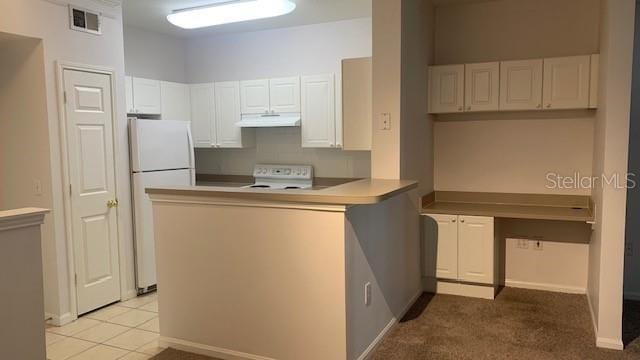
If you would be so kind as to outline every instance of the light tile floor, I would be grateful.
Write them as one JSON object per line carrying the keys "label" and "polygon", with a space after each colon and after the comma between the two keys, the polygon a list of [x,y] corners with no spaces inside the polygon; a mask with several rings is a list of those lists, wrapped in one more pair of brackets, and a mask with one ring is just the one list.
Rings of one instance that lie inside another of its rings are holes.
{"label": "light tile floor", "polygon": [[158,344],[159,321],[158,314],[157,297],[156,292],[112,305],[85,315],[73,322],[62,327],[46,326],[46,337],[47,359],[52,360],[143,360],[148,359],[165,349]]}

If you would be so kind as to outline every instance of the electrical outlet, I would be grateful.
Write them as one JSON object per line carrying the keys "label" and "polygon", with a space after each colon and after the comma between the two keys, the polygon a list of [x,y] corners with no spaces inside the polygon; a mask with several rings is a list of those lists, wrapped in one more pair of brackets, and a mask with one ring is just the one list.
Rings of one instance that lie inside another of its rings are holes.
{"label": "electrical outlet", "polygon": [[390,130],[391,128],[391,122],[390,113],[381,113],[380,116],[380,130]]}
{"label": "electrical outlet", "polygon": [[539,251],[543,250],[543,241],[537,240],[534,241],[533,249],[535,250],[539,250]]}
{"label": "electrical outlet", "polygon": [[369,306],[371,302],[371,284],[372,283],[368,282],[365,284],[364,291],[364,302],[366,306]]}
{"label": "electrical outlet", "polygon": [[516,247],[520,249],[528,249],[528,240],[526,239],[516,239]]}

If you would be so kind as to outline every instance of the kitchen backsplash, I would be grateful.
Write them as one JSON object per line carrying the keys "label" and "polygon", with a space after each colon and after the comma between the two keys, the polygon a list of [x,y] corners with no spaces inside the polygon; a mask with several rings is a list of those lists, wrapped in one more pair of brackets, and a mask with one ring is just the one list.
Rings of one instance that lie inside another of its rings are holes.
{"label": "kitchen backsplash", "polygon": [[252,175],[253,167],[256,163],[297,164],[308,164],[314,166],[315,175],[319,177],[370,177],[371,169],[371,155],[369,151],[344,151],[337,149],[314,149],[301,147],[300,128],[264,128],[256,130],[256,148],[240,149],[196,149],[196,173],[236,175]]}

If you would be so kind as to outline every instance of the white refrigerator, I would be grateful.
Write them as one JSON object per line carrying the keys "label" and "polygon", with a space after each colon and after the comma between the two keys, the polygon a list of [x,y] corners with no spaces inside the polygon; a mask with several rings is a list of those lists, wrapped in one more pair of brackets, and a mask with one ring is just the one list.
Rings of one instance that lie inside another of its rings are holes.
{"label": "white refrigerator", "polygon": [[129,118],[130,151],[131,157],[133,210],[135,233],[135,249],[136,279],[139,294],[153,289],[156,284],[155,249],[151,201],[145,191],[146,187],[195,185],[195,169],[194,150],[190,128],[190,123],[185,121],[152,120]]}

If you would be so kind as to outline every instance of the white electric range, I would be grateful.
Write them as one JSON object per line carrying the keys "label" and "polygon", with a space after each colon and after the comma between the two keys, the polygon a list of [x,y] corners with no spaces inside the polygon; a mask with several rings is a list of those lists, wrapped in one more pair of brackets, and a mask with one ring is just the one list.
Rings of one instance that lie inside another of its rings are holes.
{"label": "white electric range", "polygon": [[309,165],[277,165],[259,164],[254,167],[253,175],[255,179],[252,185],[245,186],[245,188],[251,188],[277,190],[302,189],[310,189],[313,185],[313,167]]}

